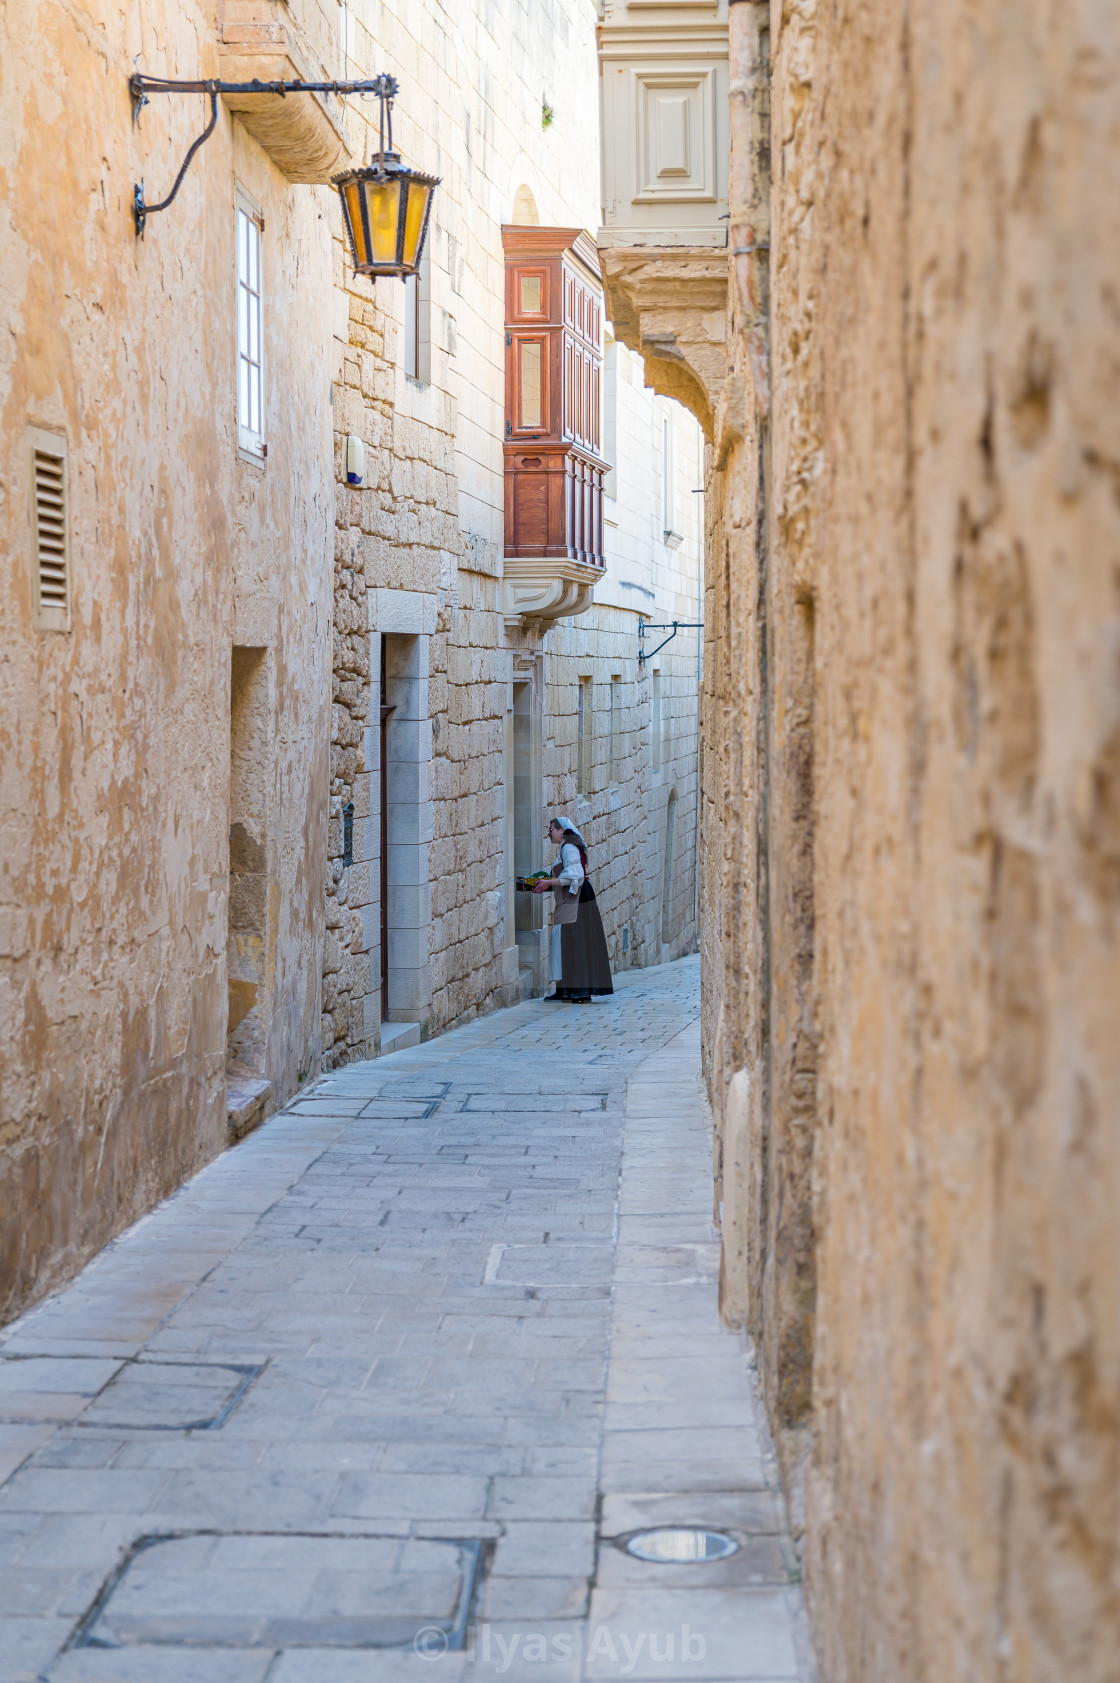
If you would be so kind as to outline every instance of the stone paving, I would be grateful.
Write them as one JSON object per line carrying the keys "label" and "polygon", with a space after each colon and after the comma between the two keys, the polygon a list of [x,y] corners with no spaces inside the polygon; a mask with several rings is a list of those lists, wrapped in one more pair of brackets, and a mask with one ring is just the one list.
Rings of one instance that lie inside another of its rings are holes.
{"label": "stone paving", "polygon": [[[706,1112],[698,1081],[698,960],[622,975],[615,997],[578,1008],[525,1003],[407,1051],[333,1072],[110,1246],[65,1290],[5,1331],[0,1356],[0,1679],[75,1683],[390,1683],[398,1680],[688,1678],[700,1683],[805,1683],[813,1676],[795,1567],[745,1354],[718,1322]],[[696,1524],[732,1534],[739,1551],[720,1562],[652,1565],[627,1555],[620,1543],[647,1527]]]}

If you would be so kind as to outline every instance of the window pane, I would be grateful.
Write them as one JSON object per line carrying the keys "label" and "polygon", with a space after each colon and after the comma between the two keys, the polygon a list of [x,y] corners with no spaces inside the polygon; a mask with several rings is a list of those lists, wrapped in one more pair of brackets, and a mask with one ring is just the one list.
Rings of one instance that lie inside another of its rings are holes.
{"label": "window pane", "polygon": [[250,400],[251,404],[250,415],[250,430],[255,434],[259,434],[261,430],[260,409],[260,377],[258,368],[251,368],[249,378]]}
{"label": "window pane", "polygon": [[520,381],[521,411],[520,426],[538,428],[542,426],[542,344],[538,341],[522,341],[520,345]]}
{"label": "window pane", "polygon": [[260,344],[259,321],[260,305],[258,296],[249,294],[249,329],[247,350],[250,358],[255,364],[260,362]]}
{"label": "window pane", "polygon": [[368,208],[373,249],[372,256],[375,263],[391,263],[396,261],[398,228],[401,209],[401,185],[397,180],[392,180],[383,184],[372,182],[366,185],[366,200]]}
{"label": "window pane", "polygon": [[259,231],[256,224],[250,219],[246,217],[248,258],[247,269],[248,283],[254,291],[259,290],[258,262],[259,252]]}
{"label": "window pane", "polygon": [[239,357],[238,362],[239,373],[238,394],[238,419],[240,427],[249,427],[249,366],[243,357]]}
{"label": "window pane", "polygon": [[247,278],[246,237],[247,219],[243,211],[237,210],[237,270],[239,282],[244,282]]}
{"label": "window pane", "polygon": [[520,289],[521,297],[520,310],[522,314],[539,314],[541,310],[541,277],[524,275],[520,281]]}
{"label": "window pane", "polygon": [[431,192],[431,188],[413,183],[409,185],[407,208],[405,214],[405,227],[403,256],[406,264],[416,264],[419,245]]}
{"label": "window pane", "polygon": [[356,261],[363,264],[369,261],[369,254],[366,247],[364,225],[362,219],[362,199],[357,184],[351,183],[345,190],[350,225],[355,245]]}

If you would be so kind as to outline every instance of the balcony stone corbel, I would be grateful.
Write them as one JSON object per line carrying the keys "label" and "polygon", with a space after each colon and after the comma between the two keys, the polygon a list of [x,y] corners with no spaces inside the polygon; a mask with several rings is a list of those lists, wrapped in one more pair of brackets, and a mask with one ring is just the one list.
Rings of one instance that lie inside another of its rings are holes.
{"label": "balcony stone corbel", "polygon": [[[225,94],[223,100],[290,182],[328,184],[333,173],[346,167],[352,159],[341,98],[319,93],[289,98],[276,94]],[[226,82],[316,80],[332,79],[314,48],[303,36],[284,0],[224,0],[219,13],[218,74]]]}
{"label": "balcony stone corbel", "polygon": [[576,616],[591,606],[595,585],[601,581],[604,571],[601,567],[573,560],[550,557],[513,557],[506,555],[503,572],[504,613],[507,629],[520,628],[539,636],[557,619]]}
{"label": "balcony stone corbel", "polygon": [[709,441],[715,438],[716,414],[728,369],[727,345],[728,251],[711,246],[600,246],[600,258],[608,312],[617,339],[643,358],[646,386],[681,403],[695,415]]}

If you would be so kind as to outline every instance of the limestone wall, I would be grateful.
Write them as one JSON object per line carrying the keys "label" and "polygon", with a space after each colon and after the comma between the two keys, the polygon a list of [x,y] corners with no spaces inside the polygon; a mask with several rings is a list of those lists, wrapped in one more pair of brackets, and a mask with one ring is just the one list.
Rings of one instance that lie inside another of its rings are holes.
{"label": "limestone wall", "polygon": [[[701,503],[698,431],[688,414],[643,390],[640,361],[618,346],[611,429],[617,463],[607,525],[608,575],[590,612],[533,634],[505,617],[503,596],[504,272],[501,225],[525,214],[526,194],[542,224],[596,228],[599,216],[598,132],[585,118],[597,101],[592,0],[558,0],[548,7],[508,0],[449,12],[435,3],[348,8],[351,73],[389,70],[401,79],[393,132],[408,161],[440,174],[429,235],[419,373],[408,372],[404,287],[352,276],[336,219],[336,276],[349,316],[335,350],[336,508],[334,691],[323,1036],[329,1062],[376,1054],[381,1041],[383,963],[388,972],[389,1016],[418,1021],[425,1035],[542,987],[540,928],[518,931],[512,875],[546,863],[545,812],[567,810],[584,824],[614,963],[660,962],[663,942],[676,954],[694,944],[698,631],[682,632],[656,664],[662,745],[654,766],[652,675],[639,675],[637,618],[698,620]],[[532,709],[531,857],[514,864],[515,705]],[[388,952],[382,953],[380,704],[419,709],[416,719],[395,711],[388,725]],[[345,436],[364,439],[368,474],[361,490],[345,485]],[[378,689],[383,636],[390,661],[410,661],[408,688]],[[663,523],[665,424],[669,424],[674,527],[667,544]],[[589,738],[586,787],[579,789],[578,720],[581,677]],[[354,100],[347,119],[368,151],[374,111]],[[354,864],[344,868],[342,813],[354,805]],[[673,797],[668,902],[664,882],[669,798]],[[611,681],[618,739],[611,767]],[[421,741],[425,758],[414,776],[406,768]]]}
{"label": "limestone wall", "polygon": [[[0,174],[0,302],[6,329],[0,347],[0,768],[0,1223],[0,1316],[47,1289],[225,1144],[227,1042],[281,1101],[316,1067],[327,756],[332,485],[330,383],[332,249],[322,187],[292,186],[225,108],[171,207],[136,241],[131,212],[133,183],[143,178],[150,201],[163,197],[207,114],[202,97],[154,97],[134,125],[127,79],[133,68],[190,76],[218,73],[214,11],[204,5],[62,5],[35,0],[4,12]],[[238,183],[263,210],[266,461],[239,457],[236,432],[234,196]],[[73,629],[36,629],[31,551],[29,425],[67,441]]]}
{"label": "limestone wall", "polygon": [[[1119,987],[1120,508],[1115,471],[1118,43],[1109,9],[877,3],[855,7],[735,5],[731,18],[773,62],[770,411],[756,382],[744,438],[712,466],[705,758],[706,1040],[721,1126],[725,1312],[753,1328],[804,1557],[822,1675],[830,1680],[1111,1679],[1120,1645],[1116,1550],[1120,1512],[1120,1322],[1117,1317],[1120,1075],[1114,1028]],[[733,140],[732,230],[758,213],[767,159],[747,116]],[[731,369],[749,372],[750,300],[737,281]],[[749,52],[731,76],[751,85]]]}

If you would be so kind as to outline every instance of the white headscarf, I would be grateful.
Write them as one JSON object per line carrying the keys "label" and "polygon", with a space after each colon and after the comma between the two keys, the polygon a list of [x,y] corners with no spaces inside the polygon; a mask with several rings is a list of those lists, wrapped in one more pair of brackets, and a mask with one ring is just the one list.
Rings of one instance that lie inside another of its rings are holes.
{"label": "white headscarf", "polygon": [[582,846],[585,852],[588,851],[587,844],[578,829],[568,816],[560,815],[552,820],[560,826],[565,833],[565,837],[572,836],[578,844]]}

